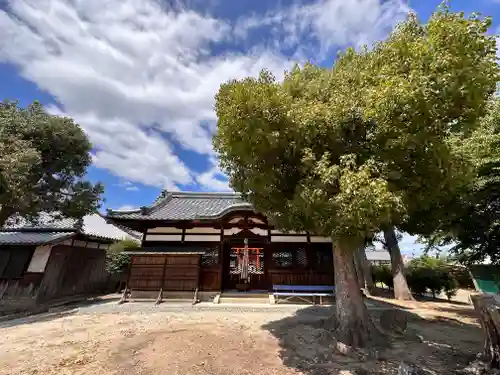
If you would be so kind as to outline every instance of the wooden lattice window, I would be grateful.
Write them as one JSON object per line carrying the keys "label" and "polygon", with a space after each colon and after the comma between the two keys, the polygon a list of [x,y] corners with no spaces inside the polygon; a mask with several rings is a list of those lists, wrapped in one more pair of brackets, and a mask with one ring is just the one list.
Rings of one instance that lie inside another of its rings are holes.
{"label": "wooden lattice window", "polygon": [[201,256],[201,265],[205,267],[215,266],[218,265],[220,260],[219,255],[219,248],[218,246],[213,248],[207,249],[207,252]]}
{"label": "wooden lattice window", "polygon": [[296,252],[296,258],[295,260],[296,266],[301,267],[307,267],[308,265],[308,261],[307,252],[305,248],[298,248]]}
{"label": "wooden lattice window", "polygon": [[273,252],[272,255],[272,261],[273,265],[277,268],[283,268],[292,267],[293,263],[293,255],[292,251],[283,249],[284,250],[278,250]]}

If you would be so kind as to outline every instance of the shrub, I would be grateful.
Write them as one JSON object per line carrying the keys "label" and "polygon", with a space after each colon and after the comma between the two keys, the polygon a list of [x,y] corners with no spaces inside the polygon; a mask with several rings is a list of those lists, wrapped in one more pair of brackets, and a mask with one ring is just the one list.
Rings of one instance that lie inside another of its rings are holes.
{"label": "shrub", "polygon": [[459,288],[468,289],[474,289],[474,284],[470,274],[467,269],[468,268],[455,266],[451,268],[451,271],[457,282]]}
{"label": "shrub", "polygon": [[407,282],[410,289],[412,293],[419,295],[424,295],[427,290],[427,280],[428,276],[426,274],[426,269],[419,267],[407,268]]}
{"label": "shrub", "polygon": [[449,300],[456,294],[458,287],[458,283],[454,275],[451,267],[447,265],[443,259],[432,258],[426,256],[422,256],[411,261],[407,269],[407,279],[411,292],[418,295],[422,295],[429,291],[431,292],[434,298],[443,291],[446,295]]}
{"label": "shrub", "polygon": [[451,298],[457,294],[457,289],[458,291],[459,284],[452,272],[443,272],[442,277],[442,282],[443,290],[449,301]]}
{"label": "shrub", "polygon": [[374,284],[378,283],[382,283],[386,285],[388,287],[392,289],[393,287],[393,279],[392,272],[390,266],[386,265],[379,265],[375,266],[372,266],[372,276]]}
{"label": "shrub", "polygon": [[108,250],[106,256],[106,268],[110,275],[115,275],[126,271],[130,262],[130,256],[122,251],[127,249],[131,249],[140,247],[139,244],[132,240],[122,240],[111,245]]}

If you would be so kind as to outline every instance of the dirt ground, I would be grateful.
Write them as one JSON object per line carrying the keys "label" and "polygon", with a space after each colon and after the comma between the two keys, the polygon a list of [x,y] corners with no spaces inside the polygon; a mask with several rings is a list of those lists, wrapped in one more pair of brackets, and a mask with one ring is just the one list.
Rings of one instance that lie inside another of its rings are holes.
{"label": "dirt ground", "polygon": [[[429,370],[430,374],[452,374],[455,369],[465,366],[482,347],[482,333],[473,316],[472,306],[463,303],[419,302],[404,303],[408,321],[408,329],[403,336],[390,336],[391,348],[344,356],[334,350],[335,344],[331,329],[332,308],[328,307],[290,306],[230,306],[203,304],[196,305],[164,303],[156,308],[150,303],[130,303],[120,306],[111,301],[61,312],[8,321],[0,324],[0,374],[10,375],[23,374],[39,375],[94,374],[104,375],[119,374],[179,374],[208,374],[212,375],[251,374],[261,375],[268,374],[361,374],[360,368],[371,374],[394,374],[401,361],[417,364]],[[381,298],[366,301],[375,322],[383,310],[392,307],[392,301]]]}

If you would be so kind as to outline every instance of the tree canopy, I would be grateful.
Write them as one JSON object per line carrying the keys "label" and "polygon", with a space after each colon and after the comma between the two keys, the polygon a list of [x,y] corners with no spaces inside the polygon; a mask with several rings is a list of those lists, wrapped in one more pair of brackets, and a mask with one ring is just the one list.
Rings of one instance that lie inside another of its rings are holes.
{"label": "tree canopy", "polygon": [[302,229],[336,237],[355,237],[368,236],[385,225],[402,221],[415,204],[434,204],[426,196],[443,191],[455,174],[454,159],[447,138],[454,132],[466,133],[476,125],[477,118],[484,114],[485,102],[494,91],[498,73],[494,38],[484,35],[491,23],[489,19],[465,18],[444,8],[436,12],[424,26],[412,15],[395,29],[388,39],[360,52],[349,49],[338,57],[332,69],[325,69],[307,64],[286,74],[283,82],[278,82],[265,70],[258,79],[250,78],[222,85],[216,99],[218,130],[214,143],[232,185],[238,191],[243,192],[256,208],[266,213],[280,228]]}
{"label": "tree canopy", "polygon": [[57,212],[65,216],[79,218],[98,209],[103,188],[100,184],[92,184],[83,178],[91,162],[91,144],[82,129],[69,118],[49,115],[39,103],[35,102],[26,108],[20,107],[17,102],[4,101],[0,106],[0,227],[10,216],[17,215],[30,219],[35,218],[41,212]]}
{"label": "tree canopy", "polygon": [[488,258],[495,264],[500,264],[500,254],[498,250],[500,246],[500,99],[496,97],[489,102],[487,114],[478,121],[478,128],[469,136],[454,143],[455,150],[470,161],[472,169],[472,178],[466,186],[459,190],[443,205],[437,208],[434,216],[439,220],[437,230],[429,236],[427,243],[429,247],[441,245],[452,244],[450,252],[462,263],[472,263],[481,262]]}

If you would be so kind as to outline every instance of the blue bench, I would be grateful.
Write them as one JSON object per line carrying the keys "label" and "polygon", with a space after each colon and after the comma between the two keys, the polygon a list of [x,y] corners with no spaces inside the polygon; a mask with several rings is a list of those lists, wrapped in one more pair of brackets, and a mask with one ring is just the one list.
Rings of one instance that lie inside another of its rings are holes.
{"label": "blue bench", "polygon": [[[276,303],[279,303],[281,297],[287,297],[281,300],[284,301],[289,300],[293,298],[297,298],[309,303],[315,304],[315,297],[320,297],[320,304],[322,304],[322,297],[335,297],[335,287],[326,285],[273,285],[273,294]],[[311,300],[306,299],[305,297],[311,297]]]}

